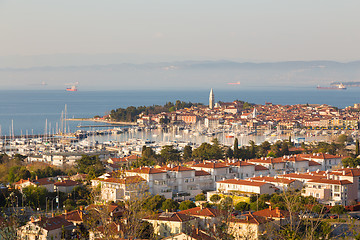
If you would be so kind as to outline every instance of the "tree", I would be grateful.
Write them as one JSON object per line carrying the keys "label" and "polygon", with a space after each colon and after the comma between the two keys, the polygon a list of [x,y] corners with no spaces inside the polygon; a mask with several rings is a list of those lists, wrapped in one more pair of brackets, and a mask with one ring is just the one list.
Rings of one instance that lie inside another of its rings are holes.
{"label": "tree", "polygon": [[339,216],[341,214],[345,213],[345,209],[344,206],[340,205],[337,205],[333,206],[330,210],[330,212],[333,214],[337,214]]}
{"label": "tree", "polygon": [[227,147],[225,153],[225,158],[233,158],[234,157],[233,150],[229,147]]}
{"label": "tree", "polygon": [[211,202],[217,203],[221,198],[219,195],[215,194],[211,196],[210,199]]}
{"label": "tree", "polygon": [[166,199],[162,204],[162,205],[161,209],[164,211],[168,210],[169,211],[176,211],[179,207],[179,206],[178,202],[175,201],[171,199]]}
{"label": "tree", "polygon": [[190,145],[186,145],[184,148],[183,153],[183,159],[186,161],[190,160],[192,157],[192,147]]}
{"label": "tree", "polygon": [[225,198],[221,200],[220,205],[220,209],[224,210],[228,212],[232,211],[233,209],[233,199],[230,197],[225,197]]}
{"label": "tree", "polygon": [[159,210],[162,206],[163,202],[167,199],[164,196],[160,195],[154,195],[156,196],[152,196],[148,197],[144,203],[144,208],[149,210],[151,211],[155,211]]}
{"label": "tree", "polygon": [[203,143],[197,148],[193,150],[193,157],[201,160],[216,159],[223,159],[224,154],[223,150],[220,146],[218,141],[216,138],[212,140],[212,144],[207,143]]}
{"label": "tree", "polygon": [[104,173],[105,171],[104,167],[100,160],[98,156],[91,156],[83,155],[80,159],[76,160],[76,168],[78,172],[82,173],[91,174],[95,175],[95,177],[100,175]]}
{"label": "tree", "polygon": [[240,152],[238,144],[238,138],[235,138],[234,143],[234,147],[233,145],[234,151],[233,149],[233,154],[235,158],[239,158],[240,154]]}
{"label": "tree", "polygon": [[185,210],[196,207],[195,203],[189,200],[188,200],[181,202],[179,206],[179,210]]}
{"label": "tree", "polygon": [[206,199],[206,198],[205,194],[201,193],[195,196],[195,201],[205,201]]}
{"label": "tree", "polygon": [[175,149],[173,145],[165,145],[167,146],[163,146],[160,152],[161,159],[162,158],[163,158],[165,163],[178,163],[180,160],[180,153],[179,151]]}
{"label": "tree", "polygon": [[250,205],[248,203],[244,202],[238,202],[235,206],[235,210],[243,212],[244,211],[248,211],[250,209]]}
{"label": "tree", "polygon": [[268,208],[268,205],[263,201],[259,201],[261,200],[250,203],[250,209],[254,211],[257,211],[262,210]]}

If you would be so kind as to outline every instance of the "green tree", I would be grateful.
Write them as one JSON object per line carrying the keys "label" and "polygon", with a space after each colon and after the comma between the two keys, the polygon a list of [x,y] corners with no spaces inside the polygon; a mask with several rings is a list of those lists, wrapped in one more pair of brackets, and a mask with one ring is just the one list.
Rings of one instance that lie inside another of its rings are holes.
{"label": "green tree", "polygon": [[36,187],[31,185],[22,189],[22,191],[26,198],[26,201],[29,205],[30,206],[34,208],[40,208],[45,206],[46,204],[46,197],[50,195],[49,194],[45,187]]}
{"label": "green tree", "polygon": [[180,160],[180,153],[179,151],[175,149],[173,145],[165,145],[167,146],[163,146],[160,152],[160,157],[163,158],[165,163],[178,163]]}
{"label": "green tree", "polygon": [[181,202],[179,206],[179,210],[185,210],[196,207],[195,203],[189,200],[188,200]]}
{"label": "green tree", "polygon": [[91,156],[83,155],[80,159],[76,160],[76,168],[78,172],[83,173],[90,174],[88,175],[93,174],[96,176],[98,176],[104,173],[105,171],[104,167],[100,160],[98,156]]}
{"label": "green tree", "polygon": [[340,205],[337,205],[333,206],[330,210],[330,212],[333,214],[337,214],[339,216],[341,214],[345,213],[345,209],[344,206]]}
{"label": "green tree", "polygon": [[256,201],[251,203],[250,204],[250,209],[254,211],[257,211],[262,210],[268,208],[268,205],[263,201]]}
{"label": "green tree", "polygon": [[233,150],[229,147],[227,147],[225,153],[225,157],[228,158],[233,158],[234,157]]}
{"label": "green tree", "polygon": [[220,209],[224,210],[228,212],[232,211],[233,209],[233,199],[230,197],[225,197],[225,198],[221,200],[220,205]]}
{"label": "green tree", "polygon": [[160,195],[154,195],[156,196],[151,196],[147,198],[147,199],[144,203],[144,208],[152,211],[156,211],[160,209],[161,208],[163,203],[166,199],[164,196]]}
{"label": "green tree", "polygon": [[211,196],[210,199],[211,202],[217,203],[221,198],[219,195],[215,194]]}
{"label": "green tree", "polygon": [[233,154],[235,158],[239,158],[240,156],[240,152],[238,142],[238,138],[235,138],[234,143],[234,147],[233,145],[234,151],[233,149]]}
{"label": "green tree", "polygon": [[201,193],[195,196],[195,201],[205,201],[206,199],[206,197],[204,193]]}
{"label": "green tree", "polygon": [[192,147],[190,145],[186,145],[184,148],[183,153],[183,159],[186,161],[190,160],[192,157]]}
{"label": "green tree", "polygon": [[162,204],[162,205],[161,209],[164,211],[168,210],[169,211],[176,211],[179,207],[179,206],[178,202],[175,201],[171,199],[166,199]]}
{"label": "green tree", "polygon": [[248,203],[244,202],[238,202],[235,206],[235,210],[243,212],[244,211],[248,211],[250,209],[250,205]]}

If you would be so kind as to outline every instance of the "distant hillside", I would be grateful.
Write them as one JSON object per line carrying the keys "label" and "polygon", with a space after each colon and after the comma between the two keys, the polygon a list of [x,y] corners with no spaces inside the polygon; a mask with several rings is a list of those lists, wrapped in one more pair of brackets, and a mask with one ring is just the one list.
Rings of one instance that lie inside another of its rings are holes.
{"label": "distant hillside", "polygon": [[[79,82],[79,90],[151,89],[202,89],[211,87],[221,89],[256,87],[310,87],[320,85],[328,85],[334,82],[360,82],[360,61],[344,63],[329,61],[297,61],[266,63],[261,63],[221,61],[181,61],[177,62],[168,62],[141,64],[123,64],[55,67],[50,66],[27,68],[0,68],[0,88],[15,88],[36,89],[43,81],[48,89],[63,89],[66,82]],[[240,85],[228,85],[234,82],[240,82]]]}

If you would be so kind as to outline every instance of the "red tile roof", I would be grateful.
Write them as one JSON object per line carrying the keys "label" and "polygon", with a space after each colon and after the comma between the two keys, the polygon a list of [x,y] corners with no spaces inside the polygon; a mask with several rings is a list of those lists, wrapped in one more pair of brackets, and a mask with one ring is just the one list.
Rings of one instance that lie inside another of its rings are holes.
{"label": "red tile roof", "polygon": [[132,172],[144,174],[152,174],[165,173],[167,172],[154,168],[145,167],[142,167],[134,169],[130,170],[127,170],[127,172]]}
{"label": "red tile roof", "polygon": [[37,225],[40,227],[49,231],[57,229],[61,229],[63,227],[69,227],[73,225],[72,223],[66,220],[60,216],[55,216],[57,217],[47,218],[44,217],[35,222],[34,220],[33,224]]}
{"label": "red tile roof", "polygon": [[313,180],[307,181],[310,183],[319,183],[335,185],[346,185],[351,184],[353,183],[347,180],[340,180],[324,179],[315,179]]}
{"label": "red tile roof", "polygon": [[258,216],[269,218],[285,218],[289,216],[290,216],[290,214],[289,212],[285,210],[281,210],[278,208],[272,208],[270,207],[259,211],[253,212],[253,215]]}
{"label": "red tile roof", "polygon": [[261,165],[255,165],[255,171],[260,171],[269,170],[269,169]]}
{"label": "red tile roof", "polygon": [[246,180],[232,179],[228,179],[226,180],[216,182],[219,183],[231,184],[242,185],[257,186],[261,186],[268,183],[264,182],[259,182]]}
{"label": "red tile roof", "polygon": [[152,220],[165,221],[182,222],[186,222],[196,218],[195,217],[180,213],[172,212],[165,212],[157,214],[144,218],[146,220]]}
{"label": "red tile roof", "polygon": [[200,163],[193,166],[195,169],[195,167],[200,168],[207,168],[211,169],[220,168],[225,168],[229,167],[229,166],[223,163]]}
{"label": "red tile roof", "polygon": [[201,170],[196,170],[195,172],[195,176],[202,176],[211,175],[211,174],[205,171]]}
{"label": "red tile roof", "polygon": [[181,166],[178,166],[171,168],[170,171],[174,171],[178,172],[183,171],[196,171],[194,169],[186,167]]}
{"label": "red tile roof", "polygon": [[82,184],[76,181],[70,180],[65,180],[58,182],[54,183],[55,186],[63,186],[67,187],[72,186],[80,185]]}
{"label": "red tile roof", "polygon": [[250,224],[254,224],[259,225],[264,224],[270,221],[272,221],[271,220],[261,216],[256,216],[250,213],[248,214],[246,214],[231,218],[230,221],[232,222],[239,223]]}
{"label": "red tile roof", "polygon": [[205,217],[218,217],[223,215],[227,213],[225,212],[221,212],[221,211],[217,209],[209,208],[195,207],[193,208],[181,211],[180,211],[177,213],[185,214],[193,216],[195,216],[200,217],[198,216]]}
{"label": "red tile roof", "polygon": [[259,176],[257,177],[249,178],[255,181],[258,181],[273,182],[287,184],[289,184],[295,181],[294,179],[282,178],[275,177],[271,177],[263,176],[264,177]]}

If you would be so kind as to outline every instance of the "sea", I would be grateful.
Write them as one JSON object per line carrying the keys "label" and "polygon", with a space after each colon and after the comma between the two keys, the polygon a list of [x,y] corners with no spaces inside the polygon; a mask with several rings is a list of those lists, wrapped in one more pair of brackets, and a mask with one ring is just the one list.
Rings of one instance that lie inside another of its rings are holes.
{"label": "sea", "polygon": [[[111,91],[85,91],[69,92],[62,90],[16,90],[0,91],[0,132],[1,136],[10,136],[13,130],[15,135],[38,134],[53,133],[57,127],[61,127],[61,117],[67,107],[67,118],[88,118],[97,115],[107,115],[112,109],[123,108],[130,106],[139,106],[162,105],[168,102],[174,102],[178,100],[189,102],[208,103],[209,93],[210,89],[202,90],[189,90],[177,90],[139,91],[133,90]],[[257,104],[264,104],[268,102],[275,104],[289,105],[294,104],[326,104],[341,108],[352,106],[356,103],[360,103],[360,88],[350,88],[346,90],[318,90],[315,88],[289,88],[279,89],[275,87],[266,89],[222,90],[218,90],[214,89],[215,101],[220,101],[227,102],[237,100],[241,100]],[[68,127],[71,132],[80,129],[76,126],[90,124],[86,122],[68,121]]]}

